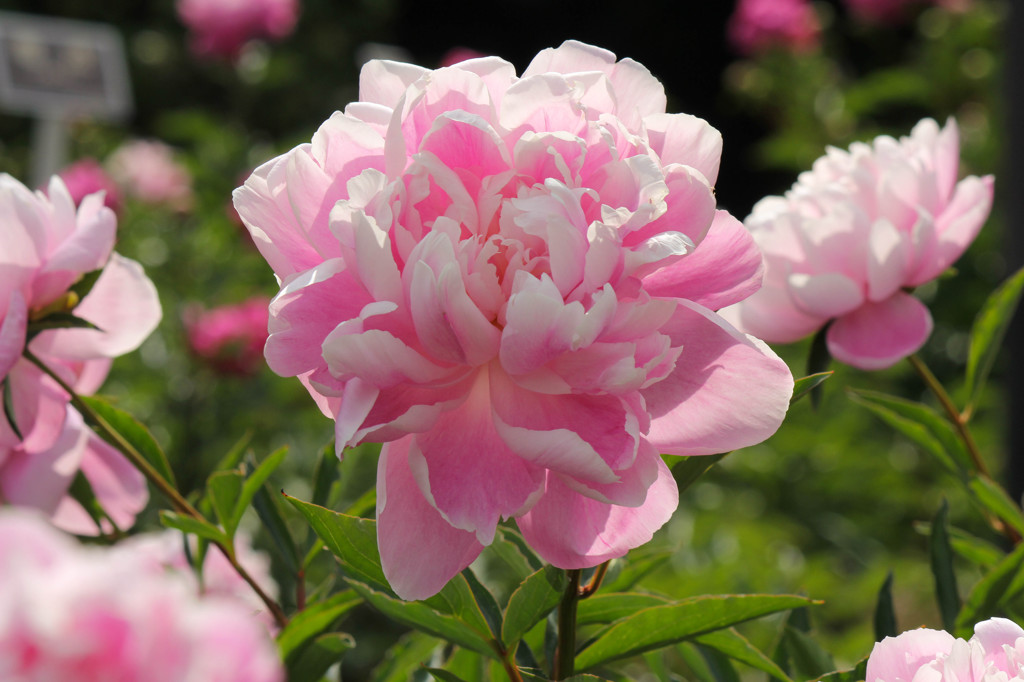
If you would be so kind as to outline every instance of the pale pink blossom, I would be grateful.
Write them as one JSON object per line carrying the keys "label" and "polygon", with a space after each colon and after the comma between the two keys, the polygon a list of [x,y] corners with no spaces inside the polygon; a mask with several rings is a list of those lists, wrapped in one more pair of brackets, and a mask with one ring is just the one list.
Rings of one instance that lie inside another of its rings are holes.
{"label": "pale pink blossom", "polygon": [[[251,586],[243,579],[221,551],[214,547],[209,547],[202,563],[201,584],[186,555],[185,548],[186,537],[179,531],[168,530],[161,533],[149,533],[137,535],[119,543],[115,548],[115,552],[123,552],[152,571],[158,573],[169,571],[178,572],[197,594],[216,596],[232,600],[243,606],[245,610],[271,629],[277,627],[272,615],[267,611],[264,603]],[[234,551],[237,561],[256,582],[264,592],[276,600],[280,590],[270,574],[270,560],[266,554],[253,548],[248,536],[241,531],[235,535]],[[197,548],[194,537],[189,537],[190,550],[194,557]]]}
{"label": "pale pink blossom", "polygon": [[268,309],[269,299],[265,297],[254,297],[240,304],[221,306],[207,311],[192,310],[186,318],[189,345],[194,353],[218,371],[231,374],[251,374],[264,365],[263,351],[268,335]]}
{"label": "pale pink blossom", "polygon": [[879,137],[870,144],[856,143],[847,151],[831,148],[803,174],[785,196],[761,199],[745,222],[764,254],[766,267],[764,285],[756,294],[724,313],[740,328],[770,342],[792,343],[828,325],[826,340],[830,354],[839,361],[866,370],[882,369],[919,350],[932,330],[932,318],[926,306],[908,291],[940,276],[973,241],[991,211],[994,178],[969,176],[958,182],[959,140],[957,127],[952,118],[942,129],[930,118],[917,124],[908,138]]}
{"label": "pale pink blossom", "polygon": [[360,99],[326,121],[311,141],[260,167],[235,194],[236,207],[283,286],[272,305],[266,357],[274,372],[300,377],[324,412],[335,419],[338,449],[366,441],[385,441],[377,470],[378,538],[384,571],[396,593],[408,599],[432,595],[491,543],[499,520],[514,517],[527,542],[547,561],[564,569],[594,566],[648,541],[677,507],[678,490],[659,454],[690,455],[717,453],[759,442],[775,432],[786,411],[793,383],[788,369],[762,342],[739,333],[712,311],[748,296],[760,284],[760,255],[738,221],[716,207],[714,189],[722,138],[706,121],[684,114],[665,114],[665,90],[644,66],[595,47],[572,41],[538,54],[520,78],[511,64],[491,56],[432,71],[404,63],[371,60],[360,73]]}
{"label": "pale pink blossom", "polygon": [[733,47],[742,54],[753,54],[777,48],[792,52],[805,52],[818,46],[820,39],[821,27],[815,11],[808,0],[739,0],[728,24],[728,36]]}
{"label": "pale pink blossom", "polygon": [[123,144],[111,154],[106,163],[110,174],[127,195],[146,203],[167,205],[178,210],[188,209],[192,203],[192,179],[187,169],[176,160],[174,149],[158,140],[134,140]]}
{"label": "pale pink blossom", "polygon": [[[27,347],[77,392],[87,395],[99,389],[113,358],[136,348],[158,324],[161,314],[157,292],[138,264],[112,252],[117,221],[99,193],[86,196],[77,209],[62,181],[55,175],[45,192],[32,192],[10,176],[0,175],[0,322],[0,379],[11,393],[15,425],[0,415],[0,502],[34,507],[50,515],[61,527],[81,534],[99,531],[83,509],[66,494],[77,472],[81,471],[116,524],[128,527],[148,499],[143,477],[114,449],[90,431],[59,385],[22,356],[31,322],[51,312],[70,312],[94,325],[99,329],[56,329],[39,332]],[[103,270],[94,286],[81,301],[67,290],[86,273]]]}
{"label": "pale pink blossom", "polygon": [[177,0],[176,7],[179,17],[191,32],[191,47],[194,53],[200,56],[213,56],[231,59],[236,57],[245,43],[254,39],[267,39],[278,40],[292,34],[299,14],[299,0]]}
{"label": "pale pink blossom", "polygon": [[105,192],[104,197],[104,204],[116,213],[120,210],[120,195],[117,185],[95,158],[84,158],[62,169],[59,174],[76,205],[80,203],[88,195],[101,191]]}
{"label": "pale pink blossom", "polygon": [[875,644],[867,663],[866,682],[1007,682],[1024,681],[1024,630],[1012,621],[1002,618],[992,618],[975,625],[973,637],[968,641],[954,637],[945,631],[921,629],[907,631],[896,637],[887,637]]}
{"label": "pale pink blossom", "polygon": [[0,678],[7,682],[101,682],[284,682],[283,668],[267,629],[250,616],[247,608],[233,600],[212,596],[198,597],[189,581],[173,572],[147,570],[145,557],[136,558],[126,551],[83,547],[34,516],[22,511],[0,511]]}
{"label": "pale pink blossom", "polygon": [[459,46],[450,49],[441,57],[439,64],[441,67],[452,66],[466,60],[481,58],[487,56],[473,49]]}

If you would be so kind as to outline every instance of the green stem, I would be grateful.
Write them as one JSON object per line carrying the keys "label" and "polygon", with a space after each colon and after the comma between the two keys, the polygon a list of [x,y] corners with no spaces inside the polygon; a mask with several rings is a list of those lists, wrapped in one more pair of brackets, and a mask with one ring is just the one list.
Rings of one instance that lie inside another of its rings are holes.
{"label": "green stem", "polygon": [[[124,455],[134,467],[140,471],[170,502],[173,507],[180,513],[201,521],[206,522],[205,517],[180,494],[149,462],[141,453],[102,417],[77,395],[73,388],[30,351],[26,348],[23,355],[58,384],[69,396],[73,406],[94,424],[93,428]],[[284,628],[289,622],[282,609],[237,561],[231,548],[220,543],[214,543],[236,571],[252,588],[268,608],[279,627]]]}
{"label": "green stem", "polygon": [[553,680],[561,680],[571,677],[574,673],[574,665],[576,641],[576,628],[577,606],[580,596],[580,589],[581,569],[567,570],[568,583],[558,610],[558,646],[556,652]]}
{"label": "green stem", "polygon": [[914,353],[908,357],[908,361],[921,377],[924,382],[937,398],[957,431],[967,450],[978,473],[991,478],[986,465],[967,425],[967,420],[963,417],[942,385],[923,361]]}

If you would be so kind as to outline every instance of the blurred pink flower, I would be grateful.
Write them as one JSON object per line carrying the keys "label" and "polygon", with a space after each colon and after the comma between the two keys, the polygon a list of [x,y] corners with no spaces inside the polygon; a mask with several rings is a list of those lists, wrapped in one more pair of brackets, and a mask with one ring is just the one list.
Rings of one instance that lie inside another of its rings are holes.
{"label": "blurred pink flower", "polygon": [[773,48],[779,48],[793,52],[804,52],[819,46],[821,28],[816,13],[808,0],[738,0],[736,8],[729,21],[727,29],[730,42],[737,51],[747,55],[766,51]]}
{"label": "blurred pink flower", "polygon": [[887,637],[875,644],[867,663],[866,682],[917,682],[923,680],[938,682],[1001,682],[1024,679],[1024,630],[1012,621],[1001,618],[993,618],[977,624],[974,629],[975,635],[968,641],[956,638],[944,631],[921,629],[907,631],[896,637]]}
{"label": "blurred pink flower", "polygon": [[177,574],[146,569],[145,559],[124,551],[83,547],[49,526],[39,518],[21,511],[0,511],[0,601],[4,611],[0,623],[0,678],[7,682],[29,682],[105,680],[124,682],[181,682],[186,680],[228,682],[284,682],[284,674],[275,646],[266,629],[251,617],[247,608],[230,599],[197,596],[190,582]]}
{"label": "blurred pink flower", "polygon": [[191,46],[194,53],[200,56],[212,56],[234,59],[247,41],[254,39],[281,39],[291,34],[294,29],[299,13],[299,0],[177,0],[176,6],[179,17],[191,32]]}
{"label": "blurred pink flower", "polygon": [[440,59],[440,67],[452,66],[463,61],[487,56],[470,48],[460,47],[453,47],[446,52]]}
{"label": "blurred pink flower", "polygon": [[283,285],[271,308],[267,363],[280,375],[300,377],[326,415],[335,418],[338,449],[366,441],[385,441],[378,469],[378,538],[384,571],[396,592],[406,599],[431,596],[491,543],[499,520],[514,517],[528,543],[547,561],[563,569],[594,566],[647,542],[677,507],[678,490],[658,452],[684,456],[717,453],[759,442],[775,432],[787,409],[793,380],[786,366],[761,342],[740,334],[712,311],[749,295],[760,284],[760,255],[738,221],[714,206],[722,137],[703,120],[684,114],[666,114],[664,88],[642,65],[574,40],[536,56],[521,78],[503,59],[487,57],[432,71],[401,62],[371,61],[362,69],[359,101],[334,114],[307,143],[257,169],[235,195],[235,205]]}
{"label": "blurred pink flower", "polygon": [[[149,570],[159,573],[169,570],[179,573],[197,594],[227,598],[244,606],[247,612],[255,616],[269,628],[276,628],[275,621],[260,598],[231,565],[222,552],[213,547],[209,548],[203,560],[201,585],[194,572],[185,553],[185,535],[173,529],[158,533],[147,533],[134,536],[117,544],[113,551],[126,553],[131,559],[147,566]],[[253,548],[247,535],[240,531],[235,538],[235,551],[237,560],[268,595],[276,600],[279,588],[270,573],[270,560],[266,554]],[[195,551],[194,537],[189,537],[191,550]]]}
{"label": "blurred pink flower", "polygon": [[186,318],[189,344],[193,352],[217,370],[224,373],[251,374],[264,365],[263,348],[268,336],[268,309],[269,299],[265,297],[254,297],[240,304],[223,306],[206,311],[192,311]]}
{"label": "blurred pink flower", "polygon": [[176,161],[173,149],[164,143],[154,140],[134,140],[121,145],[107,160],[107,167],[111,175],[126,194],[146,203],[167,205],[177,210],[187,210],[192,204],[191,177],[186,169]]}
{"label": "blurred pink flower", "polygon": [[80,204],[84,197],[99,191],[105,191],[104,204],[116,213],[120,210],[120,196],[117,185],[95,159],[87,158],[78,161],[61,170],[59,174],[76,205]]}
{"label": "blurred pink flower", "polygon": [[[32,192],[10,176],[0,175],[0,310],[0,378],[11,392],[16,431],[5,417],[0,417],[0,501],[37,508],[52,516],[56,524],[74,532],[95,534],[98,530],[84,510],[65,493],[80,469],[115,523],[128,527],[149,496],[143,478],[122,456],[87,429],[79,413],[69,406],[69,395],[23,356],[29,323],[50,311],[69,312],[96,325],[100,329],[55,329],[41,332],[27,343],[30,350],[80,394],[91,394],[102,384],[113,358],[136,348],[158,324],[161,314],[157,293],[139,265],[112,252],[117,219],[98,193],[86,196],[77,210],[63,182],[54,176],[46,192]],[[83,274],[100,269],[104,270],[91,290],[81,301],[67,291]]]}
{"label": "blurred pink flower", "polygon": [[792,343],[828,325],[826,340],[830,354],[839,361],[868,371],[885,368],[920,349],[930,334],[933,322],[926,306],[907,291],[935,279],[955,261],[973,241],[991,211],[994,178],[969,176],[957,183],[959,160],[959,132],[952,118],[941,131],[936,122],[927,118],[916,125],[910,136],[898,140],[883,135],[869,144],[855,143],[846,151],[830,148],[784,197],[768,197],[757,203],[745,224],[765,254],[766,272],[762,289],[724,314],[740,328],[770,342]]}

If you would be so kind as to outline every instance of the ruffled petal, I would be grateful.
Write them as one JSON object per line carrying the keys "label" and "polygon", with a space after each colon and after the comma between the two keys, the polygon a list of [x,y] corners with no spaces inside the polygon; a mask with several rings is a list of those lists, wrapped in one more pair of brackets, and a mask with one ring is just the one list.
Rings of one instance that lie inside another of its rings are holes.
{"label": "ruffled petal", "polygon": [[568,486],[556,472],[549,473],[545,493],[529,512],[516,520],[527,542],[545,561],[563,569],[587,568],[624,555],[631,549],[650,541],[654,534],[671,516],[678,505],[678,489],[666,465],[657,458],[658,478],[649,488],[641,506],[627,507],[608,504],[580,494]]}
{"label": "ruffled petal", "polygon": [[681,346],[683,350],[672,373],[665,379],[641,391],[653,419],[648,440],[663,453],[677,455],[697,455],[721,453],[762,442],[777,430],[787,411],[793,388],[793,378],[787,366],[763,342],[740,333],[719,316],[697,305],[681,301],[675,317],[663,330],[670,335],[674,346]]}
{"label": "ruffled petal", "polygon": [[474,533],[454,528],[425,499],[409,465],[409,453],[412,436],[383,445],[378,465],[377,502],[377,524],[378,542],[384,574],[395,593],[407,600],[424,599],[436,593],[453,577],[471,563],[483,549]]}
{"label": "ruffled petal", "polygon": [[901,291],[881,302],[867,302],[855,311],[837,319],[829,328],[826,337],[829,352],[838,361],[865,370],[876,370],[885,368],[914,353],[922,347],[931,333],[933,325],[931,316],[926,306],[913,296]]}

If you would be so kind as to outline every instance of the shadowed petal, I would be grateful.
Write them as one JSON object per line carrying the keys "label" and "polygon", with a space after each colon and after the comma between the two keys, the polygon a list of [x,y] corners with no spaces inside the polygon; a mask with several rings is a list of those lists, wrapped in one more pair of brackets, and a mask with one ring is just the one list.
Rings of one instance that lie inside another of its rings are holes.
{"label": "shadowed petal", "polygon": [[853,312],[838,319],[829,327],[826,337],[829,351],[834,358],[846,364],[865,370],[885,369],[920,349],[932,331],[932,319],[926,306],[913,296],[901,291],[878,303],[868,302]]}

